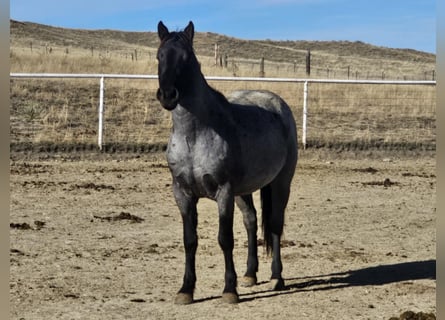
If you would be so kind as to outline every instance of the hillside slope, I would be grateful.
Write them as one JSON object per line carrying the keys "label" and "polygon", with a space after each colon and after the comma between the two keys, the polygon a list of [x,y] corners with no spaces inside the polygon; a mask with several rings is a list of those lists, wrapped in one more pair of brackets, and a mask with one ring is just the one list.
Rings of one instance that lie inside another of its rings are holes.
{"label": "hillside slope", "polygon": [[[268,61],[298,63],[304,61],[308,48],[314,56],[314,62],[319,62],[318,67],[323,68],[327,67],[336,68],[351,64],[356,60],[362,60],[360,64],[376,65],[376,60],[382,66],[391,62],[417,65],[426,70],[433,70],[436,58],[434,54],[408,49],[396,49],[376,46],[362,42],[338,41],[308,41],[302,40],[294,41],[244,40],[208,32],[197,32],[195,38],[195,49],[198,55],[207,56],[214,56],[214,44],[218,42],[221,54],[233,57],[258,60],[263,57]],[[31,42],[37,45],[43,45],[61,47],[69,47],[100,50],[123,50],[137,47],[146,48],[156,48],[159,43],[156,32],[127,32],[112,30],[90,30],[61,28],[28,22],[20,22],[11,20],[10,28],[11,38],[11,47],[29,47]],[[317,55],[324,58],[317,61]]]}

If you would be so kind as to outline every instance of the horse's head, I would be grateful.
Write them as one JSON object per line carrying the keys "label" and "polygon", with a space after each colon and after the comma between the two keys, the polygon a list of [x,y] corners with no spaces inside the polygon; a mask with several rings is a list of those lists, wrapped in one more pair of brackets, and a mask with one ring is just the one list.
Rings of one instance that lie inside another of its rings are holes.
{"label": "horse's head", "polygon": [[170,32],[161,20],[158,25],[158,35],[161,41],[157,54],[158,68],[159,88],[157,92],[157,98],[165,109],[172,110],[177,106],[180,98],[180,93],[184,88],[189,80],[187,77],[191,60],[194,56],[193,50],[194,24],[190,21],[187,27],[183,31],[177,32]]}

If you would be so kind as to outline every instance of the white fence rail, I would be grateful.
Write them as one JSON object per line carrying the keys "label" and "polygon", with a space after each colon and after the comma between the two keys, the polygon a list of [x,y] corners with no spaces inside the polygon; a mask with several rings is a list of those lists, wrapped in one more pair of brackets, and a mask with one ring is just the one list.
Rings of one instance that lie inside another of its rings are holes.
{"label": "white fence rail", "polygon": [[[302,126],[302,144],[305,149],[307,142],[307,126],[308,104],[309,93],[308,86],[309,83],[357,84],[392,85],[436,85],[436,81],[414,81],[370,80],[346,80],[324,79],[292,78],[276,78],[254,77],[231,77],[209,76],[205,79],[212,81],[230,81],[253,82],[297,83],[304,83]],[[115,74],[76,74],[54,73],[10,73],[10,78],[55,78],[100,79],[100,93],[98,111],[98,136],[97,140],[99,149],[102,150],[103,144],[104,99],[105,79],[141,79],[154,80],[158,79],[158,75],[137,75]]]}

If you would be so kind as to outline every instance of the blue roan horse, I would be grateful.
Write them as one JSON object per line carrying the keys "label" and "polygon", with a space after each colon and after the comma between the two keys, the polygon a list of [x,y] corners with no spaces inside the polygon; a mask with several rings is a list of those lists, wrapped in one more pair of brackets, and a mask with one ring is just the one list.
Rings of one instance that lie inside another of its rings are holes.
{"label": "blue roan horse", "polygon": [[248,238],[248,250],[247,269],[242,284],[249,286],[256,284],[258,267],[257,248],[257,219],[252,197],[253,192],[260,189],[264,238],[267,252],[272,252],[272,285],[274,290],[284,290],[280,252],[280,240],[283,229],[285,208],[287,204],[298,155],[296,129],[294,118],[287,104],[275,94],[265,91],[236,91],[228,99],[208,85],[202,73],[193,49],[194,26],[191,21],[183,31],[171,33],[163,23],[159,21],[158,28],[160,46],[157,53],[159,84],[157,98],[163,107],[172,112],[173,128],[167,150],[167,158],[173,181],[173,193],[183,219],[183,236],[185,251],[185,269],[183,284],[176,297],[176,304],[192,303],[196,279],[195,266],[195,257],[197,246],[197,203],[199,198],[205,197],[215,200],[218,206],[219,220],[218,242],[224,253],[225,265],[225,285],[222,298],[229,303],[237,303],[239,299],[237,291],[237,277],[233,260],[234,239],[233,234],[233,218],[235,201],[242,212]]}

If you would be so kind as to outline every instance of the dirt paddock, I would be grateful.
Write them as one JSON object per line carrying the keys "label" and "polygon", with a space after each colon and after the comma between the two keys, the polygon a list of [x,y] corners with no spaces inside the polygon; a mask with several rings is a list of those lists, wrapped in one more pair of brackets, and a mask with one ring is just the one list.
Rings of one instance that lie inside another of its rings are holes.
{"label": "dirt paddock", "polygon": [[[208,200],[200,200],[199,205],[196,302],[188,306],[173,305],[173,299],[182,282],[183,270],[182,223],[172,195],[170,174],[162,153],[127,156],[78,157],[73,155],[32,156],[12,155],[10,168],[10,319],[339,319],[389,319],[407,311],[436,314],[436,166],[434,157],[427,155],[415,157],[380,156],[366,157],[330,157],[303,151],[299,162],[287,211],[282,253],[286,290],[278,292],[268,290],[271,259],[260,246],[259,284],[251,288],[239,288],[241,303],[229,306],[220,301],[224,280],[223,256],[217,242],[217,221],[216,204]],[[246,268],[247,240],[240,213],[236,208],[234,228],[235,238],[234,258],[238,275],[242,276]],[[259,197],[255,194],[256,206],[259,210]]]}

